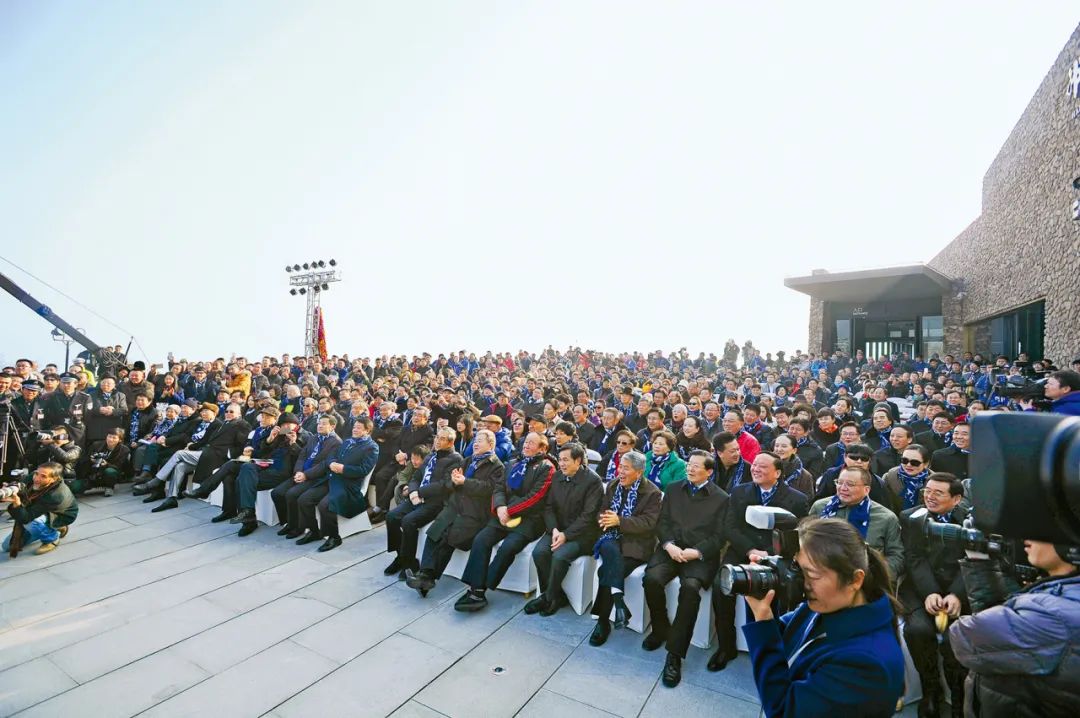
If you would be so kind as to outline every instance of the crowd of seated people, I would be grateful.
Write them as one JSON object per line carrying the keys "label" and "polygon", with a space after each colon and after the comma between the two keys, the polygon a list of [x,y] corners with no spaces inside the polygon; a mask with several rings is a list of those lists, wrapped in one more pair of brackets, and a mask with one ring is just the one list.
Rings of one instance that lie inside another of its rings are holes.
{"label": "crowd of seated people", "polygon": [[[598,561],[597,619],[589,644],[602,646],[612,631],[627,627],[636,609],[625,601],[626,581],[638,568],[652,623],[642,648],[667,650],[663,684],[677,686],[704,592],[709,588],[720,643],[707,668],[721,671],[735,655],[736,598],[719,591],[718,570],[723,563],[746,563],[769,554],[772,536],[744,520],[748,506],[775,506],[797,515],[843,519],[884,556],[905,610],[903,634],[923,682],[928,715],[943,702],[937,673],[941,664],[953,707],[963,704],[964,671],[934,627],[939,612],[954,620],[970,610],[958,564],[960,556],[906,529],[908,516],[924,508],[936,522],[961,524],[970,508],[970,418],[980,412],[1029,409],[992,391],[999,375],[1022,375],[1044,368],[1054,411],[1080,414],[1080,360],[1067,369],[1003,357],[882,357],[767,354],[729,342],[721,356],[655,352],[615,355],[581,350],[404,357],[243,357],[147,366],[140,361],[97,376],[82,360],[64,370],[21,360],[0,375],[0,397],[9,399],[25,449],[25,467],[47,466],[52,486],[63,485],[66,513],[10,514],[33,528],[22,532],[53,550],[74,518],[69,507],[81,496],[112,495],[125,483],[158,513],[221,490],[221,513],[210,520],[238,524],[241,538],[258,529],[257,492],[270,491],[283,539],[329,551],[342,545],[338,520],[366,512],[372,523],[385,525],[390,574],[425,596],[437,584],[456,550],[468,552],[457,611],[481,612],[519,554],[528,549],[540,578],[540,594],[524,605],[525,613],[548,617],[570,603],[561,586],[574,560],[589,555]],[[674,620],[668,621],[666,585],[679,579]]]}

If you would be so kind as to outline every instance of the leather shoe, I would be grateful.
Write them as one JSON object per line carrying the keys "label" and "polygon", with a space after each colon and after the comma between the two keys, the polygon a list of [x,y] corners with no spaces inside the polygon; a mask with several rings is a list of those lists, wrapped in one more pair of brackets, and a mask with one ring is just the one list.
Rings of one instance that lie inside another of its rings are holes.
{"label": "leather shoe", "polygon": [[284,524],[280,530],[277,533],[278,536],[285,536],[289,534],[292,530],[292,529],[288,524]]}
{"label": "leather shoe", "polygon": [[326,552],[342,545],[342,540],[340,537],[332,536],[326,538],[325,542],[316,550],[319,552]]}
{"label": "leather shoe", "polygon": [[177,498],[169,497],[158,506],[150,510],[155,513],[179,507]]}
{"label": "leather shoe", "polygon": [[165,497],[164,491],[155,491],[143,499],[142,503],[151,503],[163,500]]}
{"label": "leather shoe", "polygon": [[462,612],[476,612],[486,607],[488,603],[486,596],[482,593],[477,593],[470,589],[454,603],[455,610]]}
{"label": "leather shoe", "polygon": [[549,617],[553,615],[562,608],[569,605],[569,603],[565,597],[561,594],[553,600],[547,602],[540,610],[539,613],[542,617]]}
{"label": "leather shoe", "polygon": [[254,532],[258,527],[258,522],[246,522],[242,524],[242,525],[237,534],[237,535],[241,537],[246,536]]}
{"label": "leather shoe", "polygon": [[677,686],[681,681],[681,658],[673,653],[668,653],[662,675],[662,682],[666,687],[673,688]]}
{"label": "leather shoe", "polygon": [[661,647],[666,641],[666,632],[659,631],[654,628],[644,639],[642,643],[642,648],[647,651],[653,651]]}
{"label": "leather shoe", "polygon": [[386,512],[377,507],[372,507],[367,510],[367,513],[369,520],[373,525],[384,522],[386,519]]}
{"label": "leather shoe", "polygon": [[154,477],[147,481],[133,486],[132,494],[136,496],[144,495],[162,488],[165,485],[163,481]]}
{"label": "leather shoe", "polygon": [[216,523],[227,521],[233,518],[236,514],[227,512],[223,512],[216,516],[211,519],[211,522]]}
{"label": "leather shoe", "polygon": [[421,570],[415,573],[407,570],[406,584],[411,588],[418,591],[421,597],[426,597],[427,593],[436,586],[436,582],[432,576],[425,570]]}
{"label": "leather shoe", "polygon": [[285,536],[285,538],[290,540],[295,539],[303,535],[304,531],[301,529],[290,529],[288,533]]}
{"label": "leather shoe", "polygon": [[204,492],[200,489],[189,489],[183,492],[183,496],[186,498],[208,499],[211,493]]}
{"label": "leather shoe", "polygon": [[304,536],[296,541],[296,545],[304,545],[316,542],[322,539],[316,532],[308,531]]}
{"label": "leather shoe", "polygon": [[384,575],[391,576],[399,573],[403,569],[404,565],[399,556],[397,557],[383,570]]}
{"label": "leather shoe", "polygon": [[723,649],[718,649],[710,658],[707,664],[707,670],[711,672],[723,671],[727,664],[737,656],[737,653],[729,653]]}
{"label": "leather shoe", "polygon": [[242,509],[231,519],[231,523],[246,523],[255,520],[255,513],[253,509]]}
{"label": "leather shoe", "polygon": [[603,645],[607,640],[611,630],[610,624],[606,621],[598,620],[590,636],[589,641],[589,645],[596,647]]}
{"label": "leather shoe", "polygon": [[533,615],[542,611],[548,603],[545,597],[542,593],[539,596],[527,602],[524,607],[524,613],[528,615]]}
{"label": "leather shoe", "polygon": [[632,616],[633,615],[620,596],[614,602],[614,607],[615,613],[613,627],[617,631],[627,627]]}

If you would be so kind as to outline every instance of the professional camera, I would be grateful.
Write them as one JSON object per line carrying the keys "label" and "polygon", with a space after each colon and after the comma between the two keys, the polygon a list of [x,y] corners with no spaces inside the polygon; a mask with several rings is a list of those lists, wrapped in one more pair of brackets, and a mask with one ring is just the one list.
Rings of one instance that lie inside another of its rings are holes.
{"label": "professional camera", "polygon": [[1029,584],[1039,579],[1041,575],[1040,570],[1028,563],[1021,539],[1004,537],[999,534],[987,534],[974,527],[943,523],[930,520],[929,511],[924,507],[912,513],[908,520],[911,527],[921,532],[930,540],[935,540],[960,547],[970,555],[975,554],[982,558],[998,561],[1003,570],[1021,584]]}
{"label": "professional camera", "polygon": [[6,483],[0,486],[0,500],[4,500],[12,498],[21,492],[22,486],[16,483],[12,483],[8,484]]}
{"label": "professional camera", "polygon": [[1010,538],[1034,540],[1067,545],[1080,545],[1080,418],[1046,413],[1016,412],[982,412],[972,420],[970,470],[976,527],[987,534],[999,534]]}
{"label": "professional camera", "polygon": [[992,395],[1012,400],[1033,402],[1037,408],[1048,408],[1050,403],[1045,394],[1046,377],[1035,381],[1023,376],[1015,376],[1006,378],[1002,375],[998,375],[992,389]]}
{"label": "professional camera", "polygon": [[787,511],[778,507],[750,506],[746,509],[745,520],[749,525],[759,529],[771,529],[773,533],[773,553],[755,563],[737,565],[727,564],[720,567],[720,587],[725,595],[742,595],[762,599],[771,589],[776,591],[777,606],[784,611],[792,609],[803,600],[804,581],[800,568],[794,559],[799,547],[798,535],[795,529],[799,519]]}
{"label": "professional camera", "polygon": [[99,452],[91,455],[90,460],[92,468],[97,469],[105,468],[108,464],[108,452]]}

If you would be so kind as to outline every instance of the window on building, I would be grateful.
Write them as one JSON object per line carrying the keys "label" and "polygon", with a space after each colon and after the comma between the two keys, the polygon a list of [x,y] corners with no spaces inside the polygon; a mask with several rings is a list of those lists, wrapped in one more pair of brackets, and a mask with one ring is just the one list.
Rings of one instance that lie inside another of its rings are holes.
{"label": "window on building", "polygon": [[852,321],[849,319],[836,320],[835,350],[836,349],[846,353],[851,353],[852,339]]}
{"label": "window on building", "polygon": [[929,359],[935,353],[941,356],[944,352],[944,332],[943,317],[939,315],[935,316],[925,316],[921,317],[921,347],[920,352],[925,359]]}

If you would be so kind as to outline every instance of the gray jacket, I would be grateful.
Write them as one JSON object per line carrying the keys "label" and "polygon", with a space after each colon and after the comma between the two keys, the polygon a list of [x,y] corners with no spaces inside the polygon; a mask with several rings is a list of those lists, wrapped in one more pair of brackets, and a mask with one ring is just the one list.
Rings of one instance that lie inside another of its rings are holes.
{"label": "gray jacket", "polygon": [[1068,577],[1044,581],[1012,596],[1002,604],[959,619],[950,629],[950,644],[958,661],[970,670],[968,684],[970,694],[966,703],[971,706],[973,697],[979,704],[979,716],[1040,717],[1080,715],[1080,575],[1074,574]]}
{"label": "gray jacket", "polygon": [[[891,510],[876,502],[870,501],[870,519],[866,539],[867,545],[879,551],[884,556],[892,574],[894,588],[904,570],[904,549],[899,520]],[[810,510],[809,516],[820,516],[832,497],[815,501]],[[836,518],[847,520],[849,508],[841,506],[836,513]]]}

